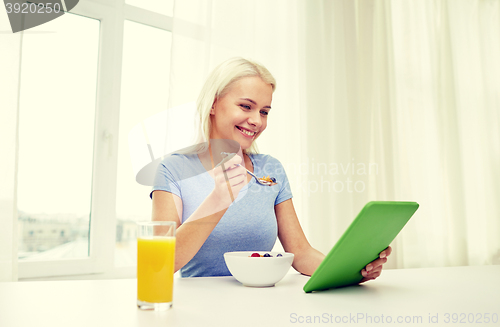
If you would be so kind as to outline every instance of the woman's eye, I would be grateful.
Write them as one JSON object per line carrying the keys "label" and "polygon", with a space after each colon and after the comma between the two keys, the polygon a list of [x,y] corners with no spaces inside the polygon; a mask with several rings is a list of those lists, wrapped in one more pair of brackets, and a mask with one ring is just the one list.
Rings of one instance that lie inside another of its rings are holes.
{"label": "woman's eye", "polygon": [[267,111],[265,111],[263,110],[259,112],[261,113],[261,114],[266,116],[270,113]]}
{"label": "woman's eye", "polygon": [[239,106],[247,110],[250,110],[252,108],[248,105],[242,105],[244,104],[241,105]]}

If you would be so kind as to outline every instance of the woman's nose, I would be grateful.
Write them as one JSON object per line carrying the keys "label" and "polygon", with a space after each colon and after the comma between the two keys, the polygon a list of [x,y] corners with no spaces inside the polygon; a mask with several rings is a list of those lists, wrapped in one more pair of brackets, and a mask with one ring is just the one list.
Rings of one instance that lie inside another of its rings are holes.
{"label": "woman's nose", "polygon": [[261,116],[259,111],[255,111],[251,112],[249,117],[248,118],[248,123],[257,127],[260,127],[262,123]]}

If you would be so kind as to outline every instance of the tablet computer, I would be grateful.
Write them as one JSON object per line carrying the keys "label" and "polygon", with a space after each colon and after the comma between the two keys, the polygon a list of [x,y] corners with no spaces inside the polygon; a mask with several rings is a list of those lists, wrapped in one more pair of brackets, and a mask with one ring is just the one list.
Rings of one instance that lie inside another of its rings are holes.
{"label": "tablet computer", "polygon": [[306,293],[357,284],[361,281],[363,277],[360,272],[369,263],[378,258],[380,252],[387,248],[412,216],[419,206],[416,202],[374,201],[367,203],[315,271],[303,288]]}

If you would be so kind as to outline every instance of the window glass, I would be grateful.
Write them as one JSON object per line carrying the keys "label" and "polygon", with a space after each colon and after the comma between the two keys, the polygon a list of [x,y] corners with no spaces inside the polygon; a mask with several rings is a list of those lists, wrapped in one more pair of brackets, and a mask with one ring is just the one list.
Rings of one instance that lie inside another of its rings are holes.
{"label": "window glass", "polygon": [[115,259],[115,265],[119,267],[136,265],[136,220],[151,220],[151,201],[149,197],[151,187],[141,185],[136,182],[129,149],[129,133],[133,127],[139,124],[149,117],[167,109],[170,65],[171,32],[166,31],[125,20],[124,29],[124,44],[122,70],[119,143],[118,156],[117,191],[116,211],[117,217]]}
{"label": "window glass", "polygon": [[126,4],[127,4],[145,9],[169,16],[173,16],[173,12],[174,0],[126,0]]}
{"label": "window glass", "polygon": [[100,22],[96,20],[67,13],[62,16],[45,24],[32,28],[24,32],[22,48],[19,123],[18,192],[19,236],[18,256],[20,260],[48,260],[87,257],[89,252],[89,234],[91,199],[93,149],[99,36]]}

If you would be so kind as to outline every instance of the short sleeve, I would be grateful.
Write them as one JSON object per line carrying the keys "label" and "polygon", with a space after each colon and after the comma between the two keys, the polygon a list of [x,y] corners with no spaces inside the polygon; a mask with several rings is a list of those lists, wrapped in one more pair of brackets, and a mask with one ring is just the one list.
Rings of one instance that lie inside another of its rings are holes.
{"label": "short sleeve", "polygon": [[277,196],[275,201],[275,205],[276,205],[289,199],[293,197],[288,179],[284,168],[280,162],[276,159],[274,159],[276,162],[276,174],[278,177],[278,184],[280,185],[280,189]]}
{"label": "short sleeve", "polygon": [[182,165],[181,158],[174,156],[169,156],[162,160],[158,166],[156,172],[154,182],[150,196],[152,199],[152,193],[157,190],[166,191],[176,195],[182,198],[181,190],[179,182],[181,179],[183,163]]}

